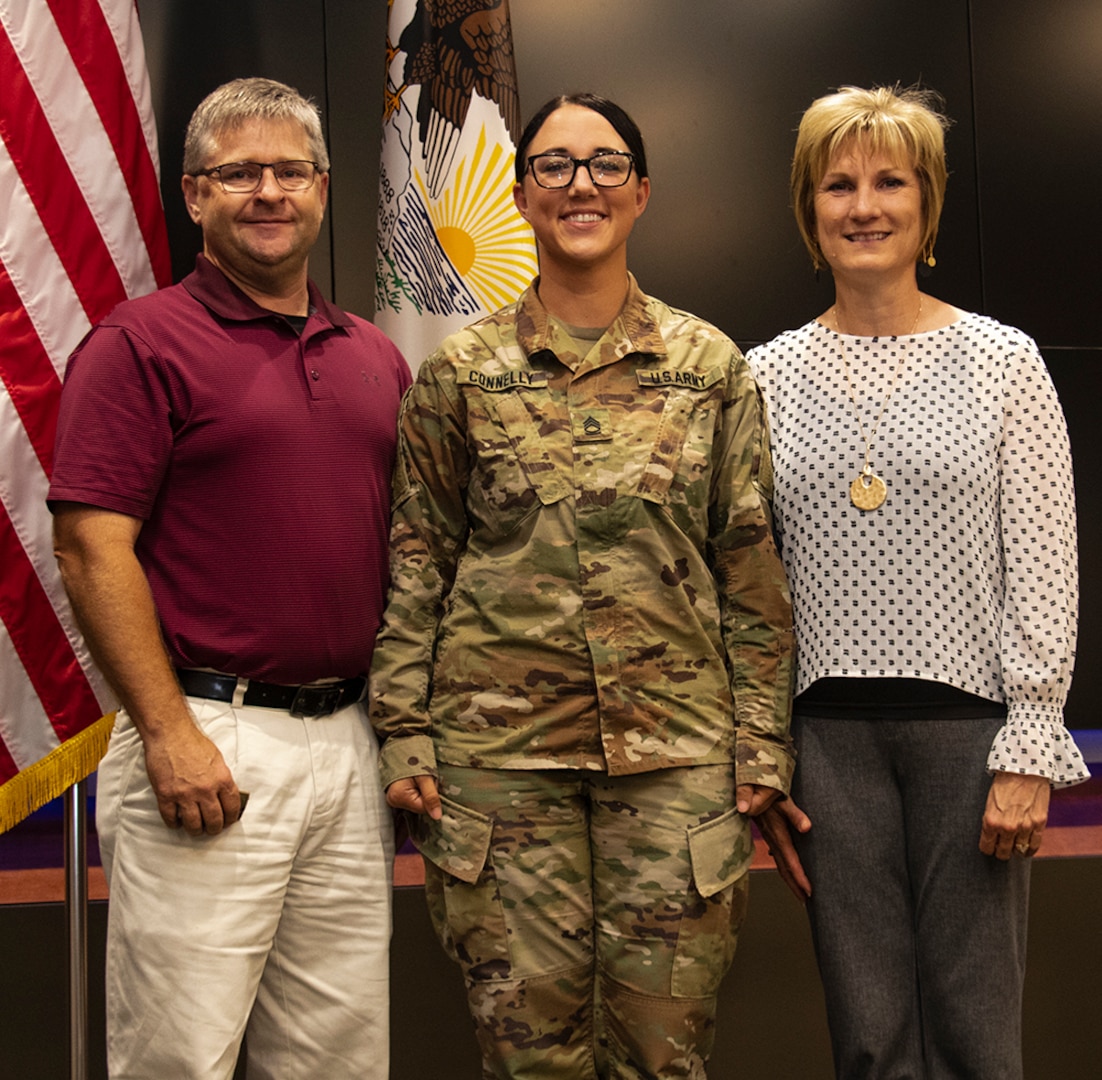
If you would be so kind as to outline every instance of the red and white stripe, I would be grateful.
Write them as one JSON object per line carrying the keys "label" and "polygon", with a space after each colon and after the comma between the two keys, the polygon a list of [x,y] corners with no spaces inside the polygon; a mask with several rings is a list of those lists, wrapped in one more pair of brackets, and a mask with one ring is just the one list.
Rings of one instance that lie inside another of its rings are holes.
{"label": "red and white stripe", "polygon": [[91,724],[112,706],[109,692],[90,661],[61,587],[52,552],[50,516],[46,508],[58,400],[67,356],[91,326],[121,301],[169,283],[171,275],[158,180],[156,133],[135,0],[0,0],[0,237],[0,726],[0,785]]}

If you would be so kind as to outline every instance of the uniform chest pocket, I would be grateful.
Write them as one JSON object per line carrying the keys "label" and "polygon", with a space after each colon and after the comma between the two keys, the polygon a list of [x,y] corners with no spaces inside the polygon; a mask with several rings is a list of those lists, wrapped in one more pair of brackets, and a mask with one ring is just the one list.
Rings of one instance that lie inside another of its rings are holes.
{"label": "uniform chest pocket", "polygon": [[661,504],[683,504],[705,505],[707,487],[713,463],[712,455],[718,412],[721,406],[720,387],[714,385],[702,389],[680,388],[665,390],[666,399],[656,430],[648,461],[643,471],[637,491],[639,497]]}
{"label": "uniform chest pocket", "polygon": [[480,392],[468,411],[474,465],[468,497],[470,511],[477,517],[486,517],[501,531],[509,531],[538,505],[551,505],[571,494],[572,488],[563,462],[555,452],[556,437],[569,450],[569,434],[556,433],[554,423],[547,421],[543,432],[519,391],[496,393]]}

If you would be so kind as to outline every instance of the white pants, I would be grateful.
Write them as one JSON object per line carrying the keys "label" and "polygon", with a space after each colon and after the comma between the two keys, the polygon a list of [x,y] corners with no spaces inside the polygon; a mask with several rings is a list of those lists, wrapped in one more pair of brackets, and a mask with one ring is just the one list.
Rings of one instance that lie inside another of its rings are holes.
{"label": "white pants", "polygon": [[122,711],[98,777],[97,828],[110,891],[106,979],[109,1075],[115,1080],[223,1080],[232,1077],[246,1025],[250,1080],[387,1080],[389,1051],[388,985],[393,845],[392,821],[378,781],[376,743],[359,704],[322,718],[294,718],[285,712],[188,698],[198,723],[219,748],[250,804],[239,821],[216,836],[193,837],[163,825],[147,776],[141,739]]}

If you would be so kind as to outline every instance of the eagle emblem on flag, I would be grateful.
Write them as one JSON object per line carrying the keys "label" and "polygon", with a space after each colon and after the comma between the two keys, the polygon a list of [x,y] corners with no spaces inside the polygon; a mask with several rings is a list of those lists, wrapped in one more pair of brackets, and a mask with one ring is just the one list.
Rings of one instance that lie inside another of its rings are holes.
{"label": "eagle emblem on flag", "polygon": [[381,158],[375,306],[376,320],[415,366],[447,334],[516,298],[537,272],[534,241],[512,200],[514,150],[520,127],[520,110],[507,0],[390,0]]}

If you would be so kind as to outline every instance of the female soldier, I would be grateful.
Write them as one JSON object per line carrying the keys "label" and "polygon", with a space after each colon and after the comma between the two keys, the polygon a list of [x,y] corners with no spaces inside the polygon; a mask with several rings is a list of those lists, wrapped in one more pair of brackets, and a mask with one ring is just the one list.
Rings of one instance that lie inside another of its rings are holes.
{"label": "female soldier", "polygon": [[415,812],[413,832],[426,861],[428,898],[439,936],[463,968],[487,1077],[701,1077],[712,1042],[717,987],[731,961],[745,902],[753,816],[789,786],[790,608],[770,526],[767,440],[759,397],[739,350],[715,328],[643,294],[627,269],[626,242],[651,193],[643,140],[621,108],[590,94],[553,99],[536,114],[517,146],[515,202],[537,237],[541,275],[515,304],[451,337],[423,364],[402,416],[392,541],[392,595],[374,661],[372,718],[381,737],[389,802]]}

